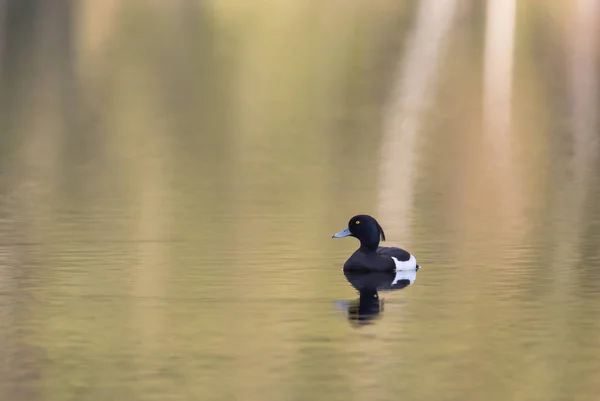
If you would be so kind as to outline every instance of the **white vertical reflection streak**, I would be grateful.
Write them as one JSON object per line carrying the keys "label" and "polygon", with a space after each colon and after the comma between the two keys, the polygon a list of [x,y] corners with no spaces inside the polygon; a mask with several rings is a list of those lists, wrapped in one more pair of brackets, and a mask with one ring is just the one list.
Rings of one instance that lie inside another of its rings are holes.
{"label": "white vertical reflection streak", "polygon": [[516,11],[516,0],[487,0],[487,6],[485,36],[484,75],[484,124],[495,154],[501,158],[496,160],[502,160],[502,157],[507,155],[509,145],[508,136],[510,131],[511,113],[512,79],[515,23]]}
{"label": "white vertical reflection streak", "polygon": [[[483,89],[483,132],[487,159],[491,165],[490,178],[499,197],[498,210],[510,219],[504,221],[501,228],[515,227],[515,222],[520,228],[516,231],[522,236],[527,229],[521,225],[525,222],[522,215],[524,204],[523,183],[522,170],[514,148],[519,142],[511,142],[511,118],[515,31],[516,9],[516,0],[488,0],[486,14]],[[511,233],[510,238],[517,239]]]}
{"label": "white vertical reflection streak", "polygon": [[389,104],[384,116],[384,128],[381,152],[382,159],[380,181],[379,215],[381,220],[392,223],[386,230],[390,238],[398,238],[399,235],[408,236],[411,222],[410,215],[413,198],[413,186],[416,164],[416,137],[421,127],[422,113],[431,102],[434,88],[437,60],[451,26],[456,7],[457,0],[422,0],[419,4],[416,24],[409,37],[404,57],[400,57],[397,65]]}

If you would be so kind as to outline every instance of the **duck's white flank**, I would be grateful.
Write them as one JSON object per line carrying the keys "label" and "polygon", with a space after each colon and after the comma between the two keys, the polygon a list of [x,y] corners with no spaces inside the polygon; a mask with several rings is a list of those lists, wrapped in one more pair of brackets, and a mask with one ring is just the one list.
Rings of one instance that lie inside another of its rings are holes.
{"label": "duck's white flank", "polygon": [[411,254],[409,260],[405,261],[399,261],[396,257],[392,257],[396,267],[396,271],[407,270],[415,270],[417,266],[416,258]]}

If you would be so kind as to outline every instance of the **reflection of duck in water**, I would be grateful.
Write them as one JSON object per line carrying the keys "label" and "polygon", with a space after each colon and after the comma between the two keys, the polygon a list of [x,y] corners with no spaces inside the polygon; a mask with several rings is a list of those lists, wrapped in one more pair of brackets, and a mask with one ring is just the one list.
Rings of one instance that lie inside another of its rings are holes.
{"label": "reflection of duck in water", "polygon": [[385,273],[381,272],[368,273],[344,271],[344,275],[350,283],[359,293],[359,298],[349,302],[347,306],[348,314],[348,319],[357,326],[373,323],[374,319],[378,318],[384,307],[384,300],[379,297],[379,291],[392,291],[402,289],[414,283],[416,279],[417,269],[413,270],[407,271],[400,270],[394,273]]}
{"label": "reflection of duck in water", "polygon": [[349,301],[347,305],[348,320],[356,327],[373,323],[376,318],[380,315],[384,308],[384,300],[380,299],[377,292],[364,291],[359,294],[359,299]]}
{"label": "reflection of duck in water", "polygon": [[379,247],[380,240],[385,241],[385,235],[383,229],[373,217],[366,215],[358,215],[351,218],[346,228],[340,232],[333,235],[333,238],[341,238],[349,236],[353,236],[360,241],[360,248],[354,252],[344,264],[344,271],[379,272],[393,272],[399,270],[415,270],[419,268],[415,257],[408,252],[400,248],[394,247]]}

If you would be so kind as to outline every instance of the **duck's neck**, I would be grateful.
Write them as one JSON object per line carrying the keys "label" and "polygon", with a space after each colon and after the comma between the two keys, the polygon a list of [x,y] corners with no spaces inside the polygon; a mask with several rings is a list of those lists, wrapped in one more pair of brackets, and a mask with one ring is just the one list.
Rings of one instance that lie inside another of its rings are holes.
{"label": "duck's neck", "polygon": [[372,253],[376,252],[377,248],[378,248],[379,242],[375,243],[370,243],[362,241],[361,241],[359,250],[364,253]]}

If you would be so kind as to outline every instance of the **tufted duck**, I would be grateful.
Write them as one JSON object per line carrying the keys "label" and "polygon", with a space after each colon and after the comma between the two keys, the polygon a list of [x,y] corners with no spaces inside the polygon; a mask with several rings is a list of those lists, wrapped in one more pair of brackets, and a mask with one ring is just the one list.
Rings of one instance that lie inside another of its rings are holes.
{"label": "tufted duck", "polygon": [[358,215],[351,218],[347,226],[344,230],[333,235],[332,238],[341,238],[349,236],[357,238],[360,242],[360,247],[350,257],[344,264],[344,271],[362,271],[367,272],[372,271],[387,272],[391,272],[403,270],[417,270],[421,267],[417,263],[415,257],[406,251],[396,247],[379,247],[380,240],[385,241],[385,235],[383,229],[375,219],[368,215]]}

